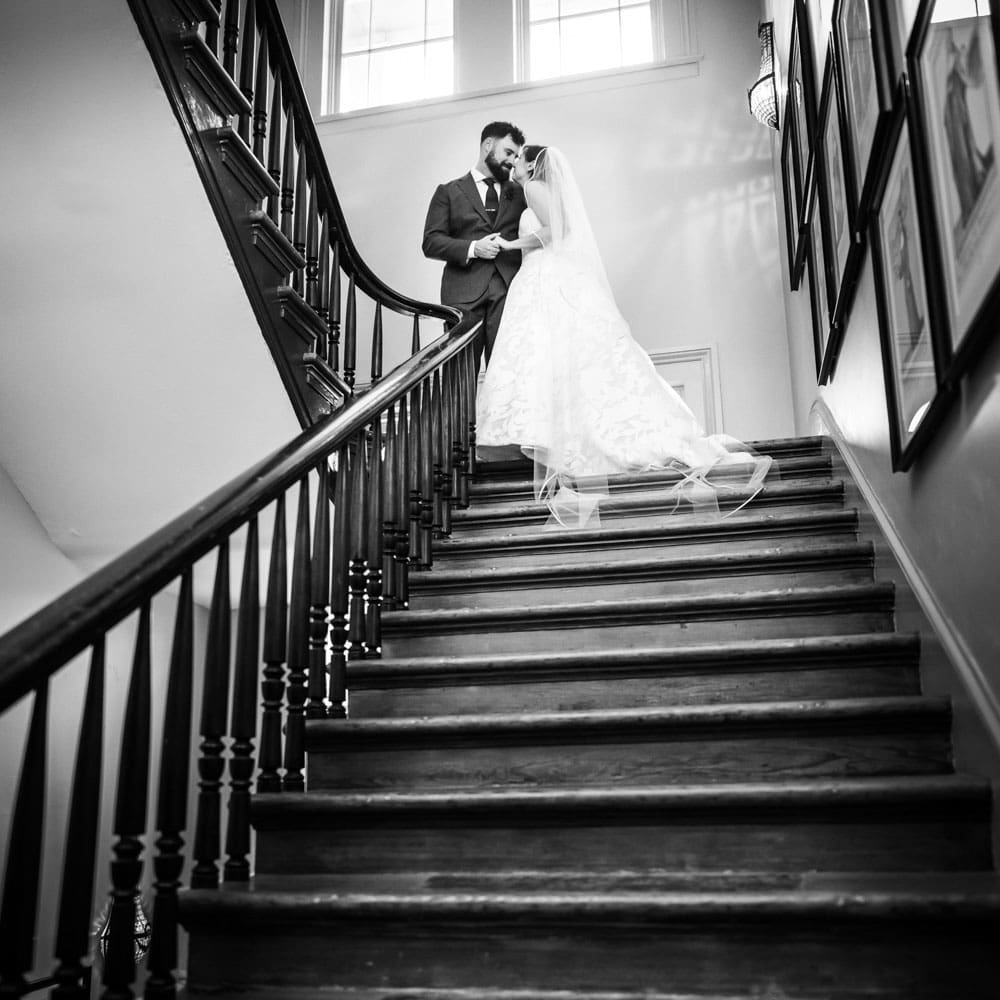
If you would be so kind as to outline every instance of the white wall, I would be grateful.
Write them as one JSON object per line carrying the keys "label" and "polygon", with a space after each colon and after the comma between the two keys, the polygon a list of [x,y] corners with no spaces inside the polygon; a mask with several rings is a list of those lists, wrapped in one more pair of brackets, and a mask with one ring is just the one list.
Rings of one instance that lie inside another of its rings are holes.
{"label": "white wall", "polygon": [[[781,437],[793,432],[771,157],[772,135],[747,114],[746,91],[757,74],[757,0],[699,0],[693,5],[702,60],[689,66],[635,72],[594,79],[588,85],[523,88],[464,97],[420,109],[320,120],[317,128],[355,241],[374,270],[402,293],[437,302],[441,265],[421,257],[420,244],[426,207],[436,184],[460,175],[475,163],[481,126],[496,117],[513,121],[525,131],[529,140],[562,146],[574,165],[619,303],[637,338],[649,351],[718,344],[725,431],[744,438]],[[387,352],[397,361],[410,341],[405,324],[387,333]]]}
{"label": "white wall", "polygon": [[[876,503],[876,509],[918,596],[936,628],[968,696],[1000,747],[1000,618],[1000,573],[996,572],[1000,543],[1000,525],[995,514],[1000,479],[1000,342],[994,342],[962,382],[960,395],[934,437],[909,472],[893,474],[871,255],[866,258],[833,380],[830,385],[816,389],[807,290],[788,292],[786,266],[783,274],[797,422],[801,432],[821,427],[812,407],[817,399],[826,405]],[[774,0],[765,6],[775,20],[778,51],[783,61],[788,53],[792,0]],[[831,4],[825,2],[817,36],[825,48]],[[775,157],[775,178],[780,168]]]}

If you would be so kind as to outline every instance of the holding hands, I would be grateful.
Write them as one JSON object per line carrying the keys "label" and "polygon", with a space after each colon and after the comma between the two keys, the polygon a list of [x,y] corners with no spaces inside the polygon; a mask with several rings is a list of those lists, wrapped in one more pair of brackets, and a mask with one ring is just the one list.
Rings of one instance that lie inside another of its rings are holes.
{"label": "holding hands", "polygon": [[479,240],[475,241],[474,246],[475,257],[483,259],[492,259],[496,257],[501,249],[506,249],[505,245],[507,241],[503,240],[498,233],[494,233]]}

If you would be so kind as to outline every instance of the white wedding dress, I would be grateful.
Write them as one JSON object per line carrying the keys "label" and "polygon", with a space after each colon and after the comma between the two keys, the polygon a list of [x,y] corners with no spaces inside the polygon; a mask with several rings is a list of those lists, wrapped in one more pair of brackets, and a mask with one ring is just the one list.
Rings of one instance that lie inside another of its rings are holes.
{"label": "white wedding dress", "polygon": [[[477,445],[487,459],[491,450],[517,445],[536,465],[536,498],[548,504],[555,520],[564,527],[594,525],[597,505],[607,494],[607,475],[667,468],[676,471],[675,499],[718,511],[717,498],[721,490],[746,495],[746,501],[759,489],[770,466],[770,458],[753,456],[738,440],[722,435],[707,436],[679,395],[660,377],[647,353],[635,340],[616,305],[599,261],[580,253],[561,253],[557,233],[550,245],[523,251],[522,266],[511,283],[492,355],[477,400]],[[520,217],[520,236],[538,232],[543,224],[530,206]],[[553,229],[565,224],[553,217]],[[716,475],[725,466],[727,475]]]}

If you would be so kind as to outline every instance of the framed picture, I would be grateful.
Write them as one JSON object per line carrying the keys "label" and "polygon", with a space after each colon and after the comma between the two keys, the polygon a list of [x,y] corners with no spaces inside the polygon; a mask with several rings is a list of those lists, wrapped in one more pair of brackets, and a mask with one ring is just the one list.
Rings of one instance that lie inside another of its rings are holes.
{"label": "framed picture", "polygon": [[832,376],[840,343],[840,335],[845,327],[864,248],[853,228],[857,202],[852,178],[845,165],[842,128],[835,83],[835,52],[831,44],[827,52],[817,130],[816,157],[816,177],[826,264],[830,276],[831,334],[826,347],[820,381],[826,383]]}
{"label": "framed picture", "polygon": [[921,0],[889,0],[885,9],[886,17],[886,27],[889,36],[888,53],[890,60],[890,75],[895,84],[905,67],[905,55],[919,6]]}
{"label": "framed picture", "polygon": [[[812,159],[816,129],[816,109],[815,80],[810,28],[804,0],[794,0],[791,39],[787,73],[788,89],[786,104],[785,121],[791,123],[803,192],[808,194],[811,185]],[[808,197],[803,197],[800,206],[800,227],[807,222],[806,216],[811,206]]]}
{"label": "framed picture", "polygon": [[950,399],[941,377],[941,356],[933,338],[941,302],[940,285],[933,261],[928,256],[929,238],[921,217],[921,204],[925,204],[915,171],[905,88],[901,88],[900,106],[890,123],[887,151],[876,179],[875,208],[870,229],[879,325],[889,423],[893,471],[906,471],[931,435]]}
{"label": "framed picture", "polygon": [[1000,294],[1000,70],[997,59],[1000,12],[979,13],[989,7],[980,0],[922,0],[907,55],[914,108],[914,145],[918,150],[933,211],[926,224],[932,236],[942,277],[948,366],[945,378],[951,383],[961,377],[975,351],[995,332]]}
{"label": "framed picture", "polygon": [[817,379],[819,379],[830,335],[831,320],[830,296],[829,291],[830,283],[820,226],[814,216],[806,235],[807,246],[806,265],[808,276],[814,348]]}
{"label": "framed picture", "polygon": [[805,246],[799,221],[801,212],[802,196],[802,184],[792,131],[787,125],[786,118],[786,127],[783,131],[781,143],[781,173],[790,286],[792,292],[800,287],[803,263],[805,256]]}
{"label": "framed picture", "polygon": [[892,84],[890,75],[884,0],[837,0],[833,18],[833,32],[841,113],[844,127],[846,162],[858,196],[857,217],[851,220],[856,230],[864,230],[871,197],[872,180],[870,167],[880,132],[884,130],[892,109]]}

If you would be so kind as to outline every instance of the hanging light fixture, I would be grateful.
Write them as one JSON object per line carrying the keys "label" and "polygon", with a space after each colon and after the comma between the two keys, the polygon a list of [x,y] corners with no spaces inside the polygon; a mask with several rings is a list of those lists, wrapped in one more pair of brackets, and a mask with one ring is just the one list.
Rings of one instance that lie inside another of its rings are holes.
{"label": "hanging light fixture", "polygon": [[773,42],[773,21],[759,23],[758,30],[761,52],[759,75],[757,80],[748,92],[748,101],[751,114],[762,124],[777,130],[779,128],[777,94],[774,65]]}

